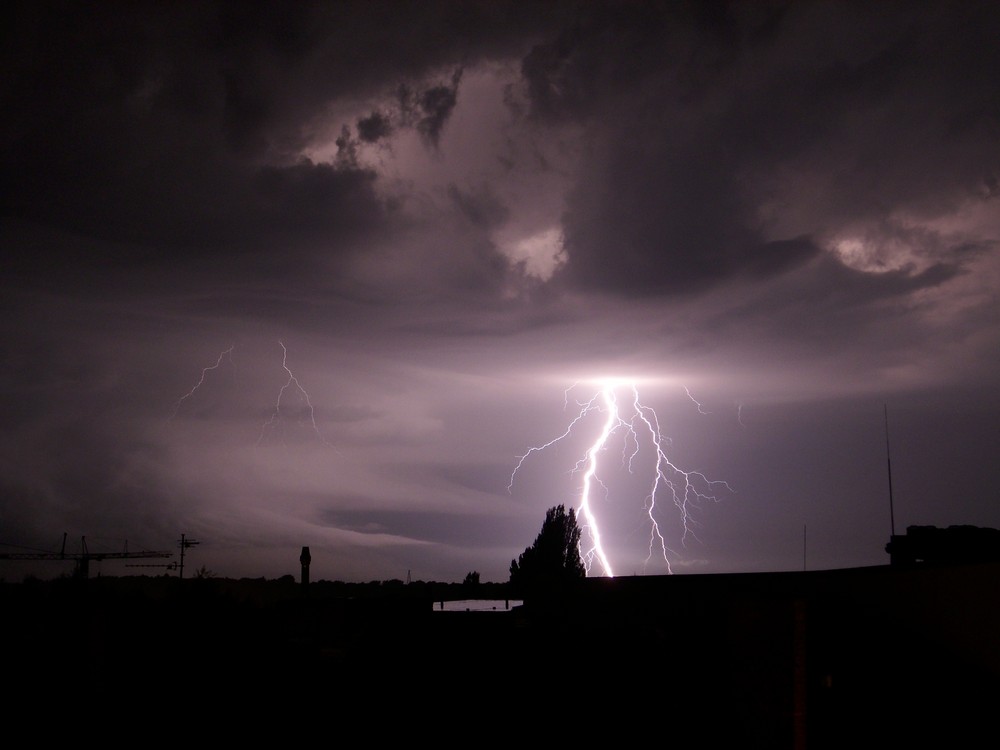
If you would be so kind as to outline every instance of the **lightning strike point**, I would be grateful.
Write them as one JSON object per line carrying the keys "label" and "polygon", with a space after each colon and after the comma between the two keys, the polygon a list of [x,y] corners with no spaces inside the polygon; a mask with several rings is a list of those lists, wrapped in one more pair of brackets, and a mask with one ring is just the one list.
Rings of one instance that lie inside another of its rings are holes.
{"label": "lightning strike point", "polygon": [[[623,433],[622,463],[631,474],[634,460],[642,450],[652,450],[655,458],[643,510],[649,529],[649,536],[646,565],[656,556],[662,560],[668,574],[672,572],[670,555],[675,553],[669,548],[659,520],[663,512],[661,500],[670,500],[681,524],[680,544],[684,547],[689,537],[697,539],[692,511],[702,501],[717,501],[716,491],[723,489],[733,492],[725,481],[708,479],[702,472],[684,470],[671,461],[666,452],[669,440],[663,436],[656,411],[641,401],[638,386],[632,381],[609,378],[598,381],[598,390],[585,401],[578,401],[579,411],[560,435],[545,443],[531,447],[519,458],[507,484],[510,493],[518,472],[530,457],[549,448],[570,436],[590,414],[604,414],[600,431],[574,466],[572,473],[583,472],[578,504],[578,517],[583,520],[582,529],[587,535],[587,542],[581,539],[580,556],[589,575],[596,561],[605,576],[614,577],[614,570],[603,543],[598,521],[593,511],[591,500],[594,484],[602,486],[606,497],[609,489],[599,477],[600,455],[618,432]],[[686,394],[702,414],[707,414],[686,387]],[[579,384],[574,384],[563,393],[568,407],[570,392]],[[627,391],[629,397],[620,402],[618,395],[619,390]]]}

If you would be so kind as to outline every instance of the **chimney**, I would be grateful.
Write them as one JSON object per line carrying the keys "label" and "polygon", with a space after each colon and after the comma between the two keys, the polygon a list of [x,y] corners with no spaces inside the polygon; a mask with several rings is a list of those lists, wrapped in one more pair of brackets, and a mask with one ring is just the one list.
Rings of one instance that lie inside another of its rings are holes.
{"label": "chimney", "polygon": [[310,550],[308,546],[304,546],[300,555],[301,571],[301,580],[302,588],[305,589],[309,583],[309,567],[311,560]]}

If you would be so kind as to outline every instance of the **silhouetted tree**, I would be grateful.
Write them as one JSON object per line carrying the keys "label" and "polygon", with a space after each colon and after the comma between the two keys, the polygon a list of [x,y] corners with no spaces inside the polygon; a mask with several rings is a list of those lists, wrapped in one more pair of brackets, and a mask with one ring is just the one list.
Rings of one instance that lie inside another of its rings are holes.
{"label": "silhouetted tree", "polygon": [[533,543],[510,565],[510,583],[513,587],[521,589],[533,587],[558,585],[584,578],[586,573],[579,549],[581,531],[577,523],[575,511],[571,508],[567,511],[562,504],[548,510],[540,532]]}
{"label": "silhouetted tree", "polygon": [[463,584],[467,586],[475,586],[479,585],[480,581],[480,575],[478,571],[472,571],[466,574]]}

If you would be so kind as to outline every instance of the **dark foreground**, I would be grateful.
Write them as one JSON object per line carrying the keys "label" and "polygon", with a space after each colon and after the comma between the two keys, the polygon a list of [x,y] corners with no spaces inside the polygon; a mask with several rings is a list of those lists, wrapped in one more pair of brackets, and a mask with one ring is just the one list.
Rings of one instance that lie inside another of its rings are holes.
{"label": "dark foreground", "polygon": [[233,732],[269,719],[311,731],[353,728],[372,740],[403,734],[433,741],[460,736],[472,741],[602,743],[712,748],[996,747],[1000,684],[1000,564],[932,568],[875,568],[827,572],[588,579],[575,591],[526,597],[525,606],[508,612],[440,612],[428,593],[401,588],[389,595],[344,596],[312,584],[307,594],[298,584],[268,582],[266,595],[244,583],[220,580],[110,579],[3,584],[2,589],[4,663],[8,724],[39,710],[52,717],[79,711],[101,719],[103,729],[124,728],[139,717],[177,731],[195,714]]}

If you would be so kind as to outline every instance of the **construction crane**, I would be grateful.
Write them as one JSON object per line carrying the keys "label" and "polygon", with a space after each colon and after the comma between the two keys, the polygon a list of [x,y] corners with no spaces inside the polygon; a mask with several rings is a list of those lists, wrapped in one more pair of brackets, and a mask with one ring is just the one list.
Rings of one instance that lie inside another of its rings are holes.
{"label": "construction crane", "polygon": [[72,560],[76,562],[75,576],[84,580],[89,577],[89,567],[92,560],[100,562],[106,559],[163,558],[169,558],[174,553],[158,551],[147,551],[129,552],[126,540],[124,552],[92,552],[88,549],[85,537],[81,537],[81,551],[77,553],[66,553],[66,533],[64,533],[61,552],[7,553],[0,553],[0,560]]}

